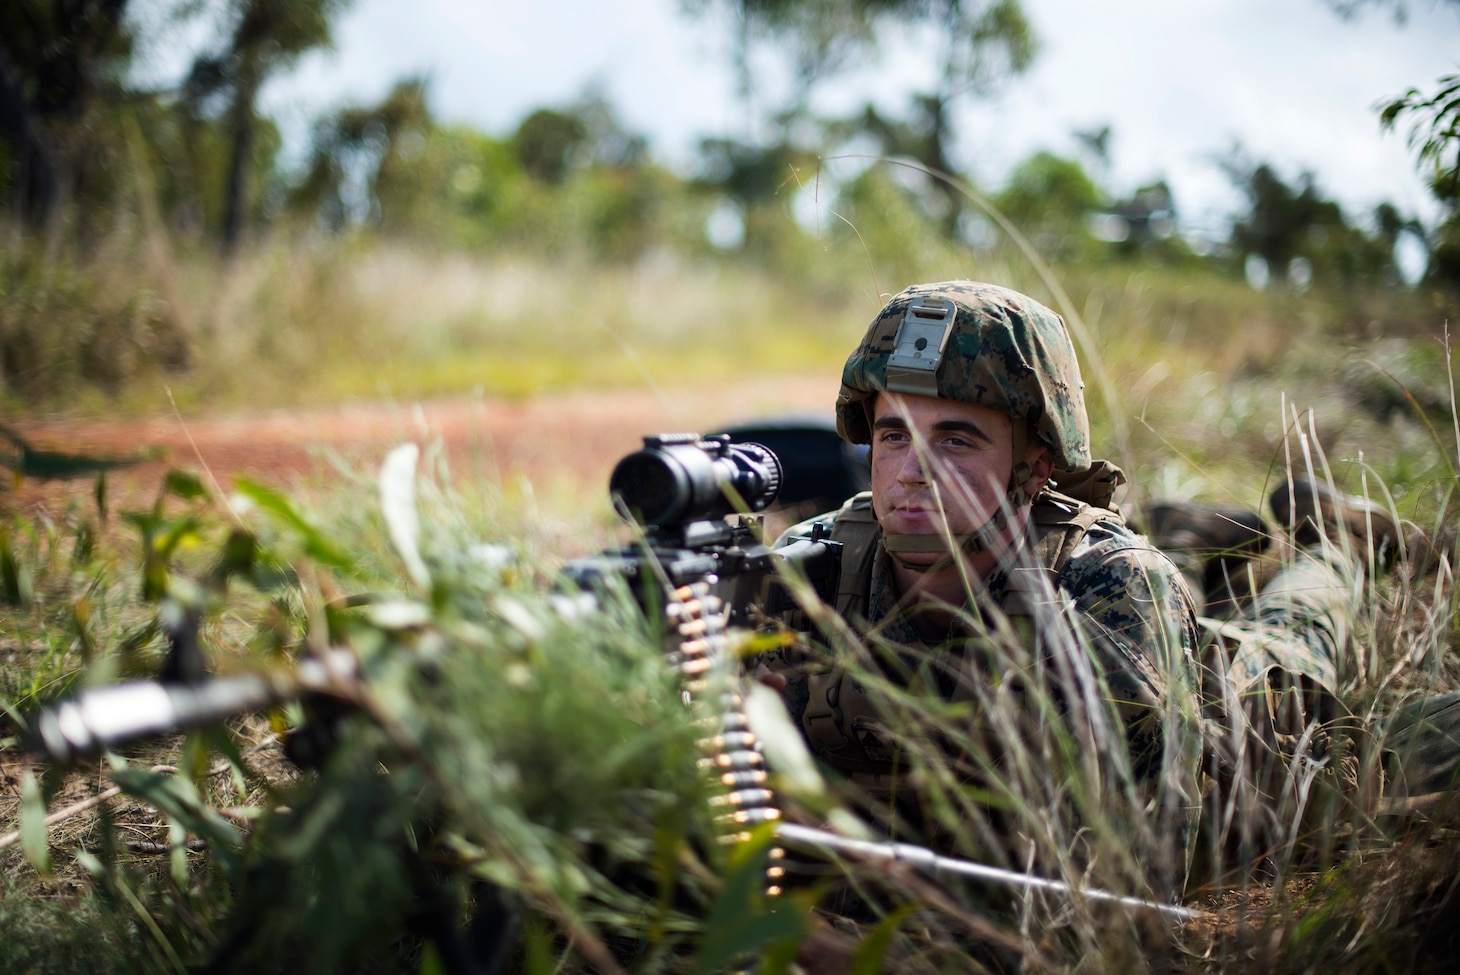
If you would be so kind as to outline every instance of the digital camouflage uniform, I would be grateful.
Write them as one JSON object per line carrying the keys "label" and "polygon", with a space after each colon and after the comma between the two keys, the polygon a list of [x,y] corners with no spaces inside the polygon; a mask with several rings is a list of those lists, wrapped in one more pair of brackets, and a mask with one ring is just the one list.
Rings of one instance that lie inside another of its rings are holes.
{"label": "digital camouflage uniform", "polygon": [[1227,694],[1239,699],[1260,692],[1274,681],[1277,673],[1300,678],[1331,697],[1360,678],[1360,663],[1350,636],[1355,608],[1361,599],[1364,574],[1354,558],[1332,546],[1317,550],[1297,549],[1261,590],[1240,620],[1200,617],[1200,624],[1214,652],[1211,667],[1220,672]]}
{"label": "digital camouflage uniform", "polygon": [[[1320,828],[1332,801],[1356,802],[1372,815],[1380,780],[1359,770],[1365,732],[1343,702],[1369,680],[1352,632],[1364,601],[1365,559],[1360,542],[1336,526],[1321,528],[1311,522],[1306,526],[1289,524],[1278,553],[1266,563],[1278,565],[1250,600],[1232,600],[1237,612],[1231,617],[1201,616],[1208,749],[1218,781],[1219,801],[1211,804],[1207,832],[1237,866],[1287,851],[1296,836],[1322,831],[1296,825],[1306,813]],[[1290,490],[1284,483],[1273,494]]]}
{"label": "digital camouflage uniform", "polygon": [[[1337,807],[1347,805],[1358,823],[1393,817],[1454,815],[1460,775],[1460,692],[1418,698],[1390,713],[1353,713],[1347,703],[1372,697],[1380,682],[1377,648],[1365,648],[1357,637],[1364,615],[1373,609],[1369,579],[1406,554],[1397,518],[1365,497],[1344,495],[1323,479],[1295,473],[1276,484],[1267,500],[1281,531],[1273,532],[1256,512],[1163,501],[1148,506],[1154,540],[1202,580],[1208,615],[1197,617],[1207,642],[1203,648],[1207,749],[1217,784],[1204,827],[1212,849],[1240,869],[1258,861],[1287,856],[1330,841]],[[1408,540],[1424,550],[1423,537]]]}
{"label": "digital camouflage uniform", "polygon": [[[1054,694],[1095,693],[1111,705],[1123,724],[1133,774],[1148,794],[1161,797],[1159,814],[1184,858],[1195,835],[1200,803],[1195,654],[1199,642],[1193,608],[1185,585],[1165,557],[1114,517],[1103,517],[1089,506],[1049,490],[1034,500],[1035,527],[1024,554],[1037,559],[1001,565],[970,602],[967,622],[956,622],[946,642],[933,646],[924,641],[899,604],[888,555],[877,537],[868,496],[855,497],[840,512],[796,526],[786,540],[811,531],[818,521],[829,528],[831,540],[846,543],[839,613],[867,637],[904,648],[908,660],[933,662],[936,690],[952,702],[977,699],[970,683],[998,679],[982,670],[976,647],[1007,622],[1033,654],[1087,654],[1089,667],[1072,668],[1078,674],[1098,674],[1093,687],[1052,689]],[[898,756],[879,732],[881,720],[854,681],[836,672],[793,675],[784,696],[816,756],[869,790],[884,789]],[[1070,545],[1057,569],[1038,557],[1066,541]],[[1183,872],[1181,864],[1165,864],[1158,873]],[[1173,763],[1168,745],[1183,752]],[[1050,674],[1064,670],[1052,661]]]}
{"label": "digital camouflage uniform", "polygon": [[[905,551],[928,551],[882,535],[872,511],[870,494],[859,495],[836,512],[791,529],[782,541],[808,533],[818,521],[844,546],[838,614],[868,639],[900,648],[904,661],[933,675],[934,689],[949,701],[976,700],[987,688],[1040,673],[1051,686],[1025,690],[1052,695],[1064,706],[1090,703],[1122,723],[1131,772],[1147,796],[1149,812],[1183,852],[1192,838],[1199,808],[1198,770],[1200,748],[1195,653],[1199,643],[1192,598],[1173,564],[1125,525],[1118,512],[1047,489],[1034,499],[1010,497],[1010,504],[1032,503],[1024,540],[971,592],[965,617],[956,621],[946,641],[929,646],[908,619],[893,580],[890,545]],[[1090,460],[1081,381],[1070,341],[1059,316],[1022,295],[989,285],[955,282],[907,289],[883,309],[846,365],[837,412],[840,432],[853,443],[869,443],[871,432],[865,405],[879,389],[933,395],[982,405],[1015,418],[1015,458],[1024,456],[1019,434],[1026,430],[1049,447],[1059,481],[1087,487]],[[872,792],[887,791],[899,759],[885,723],[858,683],[840,672],[793,672],[784,696],[815,754]],[[930,298],[957,306],[940,351],[936,327],[910,341],[908,328],[918,326],[909,305]],[[1032,661],[1026,674],[990,673],[982,645],[1013,636]],[[1181,884],[1185,862],[1152,864],[1163,883]],[[931,370],[907,359],[940,352]],[[987,538],[958,539],[967,551],[977,551]],[[1104,498],[1113,492],[1117,472],[1104,476]]]}

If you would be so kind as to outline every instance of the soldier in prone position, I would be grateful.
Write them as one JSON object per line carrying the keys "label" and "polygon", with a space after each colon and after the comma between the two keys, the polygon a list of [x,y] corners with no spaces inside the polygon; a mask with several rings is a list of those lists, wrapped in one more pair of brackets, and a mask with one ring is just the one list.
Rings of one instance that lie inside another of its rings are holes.
{"label": "soldier in prone position", "polygon": [[[1108,499],[1122,475],[1104,462],[1092,462],[1083,386],[1071,341],[1060,316],[1024,295],[994,285],[959,281],[909,287],[884,306],[847,362],[836,406],[839,433],[850,442],[870,445],[871,489],[834,512],[790,529],[781,542],[808,534],[819,521],[844,548],[836,611],[865,642],[865,661],[894,688],[921,687],[951,703],[958,726],[941,739],[954,782],[1007,801],[1019,776],[1043,776],[1050,803],[1059,803],[1063,785],[1051,760],[1073,741],[1078,761],[1108,766],[1106,791],[1137,796],[1128,806],[1130,837],[1161,838],[1141,855],[1143,871],[1160,897],[1180,892],[1201,805],[1196,618],[1188,588],[1173,563],[1127,526]],[[761,668],[761,680],[779,689],[815,756],[859,785],[877,819],[895,838],[927,841],[947,852],[1000,859],[1020,870],[1033,863],[1029,836],[994,851],[969,837],[998,835],[998,811],[966,827],[929,814],[921,780],[938,773],[915,767],[886,700],[873,704],[875,678],[855,678],[842,663],[811,655]]]}
{"label": "soldier in prone position", "polygon": [[[869,449],[872,490],[786,533],[781,542],[825,531],[844,546],[836,612],[865,643],[857,672],[814,653],[761,668],[762,680],[779,689],[815,756],[860,787],[869,808],[892,835],[1024,869],[1037,863],[1030,816],[1002,816],[997,807],[1040,800],[1022,763],[1039,762],[1051,806],[1083,788],[1085,806],[1043,842],[1069,841],[1093,806],[1089,791],[1133,796],[1124,808],[1132,855],[1155,896],[1178,896],[1187,880],[1205,802],[1210,877],[1234,879],[1266,858],[1286,855],[1303,834],[1301,817],[1333,805],[1315,801],[1302,768],[1324,769],[1328,795],[1373,813],[1379,776],[1366,786],[1356,771],[1364,731],[1343,707],[1343,696],[1373,679],[1352,639],[1364,577],[1402,554],[1399,526],[1382,508],[1300,475],[1285,477],[1270,494],[1280,532],[1270,532],[1258,514],[1179,502],[1153,506],[1146,516],[1158,547],[1129,528],[1111,498],[1123,474],[1091,456],[1082,381],[1070,339],[1060,316],[1026,296],[994,285],[958,281],[910,287],[882,308],[846,364],[836,409],[840,435]],[[1387,757],[1382,809],[1432,798],[1460,777],[1460,693],[1432,698],[1391,723],[1387,732],[1416,754]],[[992,800],[983,821],[950,826],[945,792],[942,818],[928,813],[920,770],[907,752],[930,739],[944,747],[951,783]],[[946,733],[895,726],[911,713],[872,686],[879,670],[890,687],[926,690],[964,708],[940,712],[959,725]],[[1246,560],[1276,537],[1285,554],[1277,571],[1243,602],[1230,591]],[[1073,764],[1088,777],[1076,790],[1064,787]]]}

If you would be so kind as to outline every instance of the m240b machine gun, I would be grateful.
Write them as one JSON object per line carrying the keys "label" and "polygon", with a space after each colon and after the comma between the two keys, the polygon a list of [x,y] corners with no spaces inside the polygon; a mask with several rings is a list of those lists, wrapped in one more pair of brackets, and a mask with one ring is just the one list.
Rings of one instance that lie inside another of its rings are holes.
{"label": "m240b machine gun", "polygon": [[[662,611],[667,594],[686,586],[698,587],[724,607],[727,625],[742,625],[758,614],[774,616],[793,605],[781,575],[793,565],[824,600],[834,598],[840,575],[839,545],[824,539],[803,539],[775,551],[765,545],[750,514],[774,504],[782,477],[781,463],[769,449],[754,443],[732,443],[727,435],[703,438],[696,434],[666,434],[645,438],[645,447],[623,458],[613,472],[609,488],[620,512],[643,527],[643,541],[569,563],[563,573],[572,584],[590,592],[616,577],[631,586],[648,613],[653,605]],[[32,723],[34,748],[57,762],[71,763],[140,739],[212,723],[298,697],[331,693],[353,677],[348,653],[334,651],[322,659],[304,659],[294,675],[241,675],[182,682],[159,680],[132,681],[82,693],[38,714]],[[173,646],[197,647],[195,635],[178,633]]]}

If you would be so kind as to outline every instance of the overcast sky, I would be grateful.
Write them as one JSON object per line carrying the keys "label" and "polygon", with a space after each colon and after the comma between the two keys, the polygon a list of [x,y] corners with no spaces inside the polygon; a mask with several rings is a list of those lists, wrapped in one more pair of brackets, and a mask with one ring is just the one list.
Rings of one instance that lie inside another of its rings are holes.
{"label": "overcast sky", "polygon": [[[996,186],[1012,163],[1040,148],[1073,154],[1072,130],[1113,126],[1112,165],[1103,182],[1119,194],[1158,177],[1169,180],[1188,226],[1211,226],[1238,202],[1215,160],[1239,141],[1251,158],[1274,161],[1288,180],[1313,170],[1321,188],[1356,215],[1386,198],[1411,214],[1435,215],[1401,133],[1380,133],[1374,104],[1414,86],[1431,91],[1438,76],[1460,70],[1460,19],[1454,6],[1411,0],[1407,26],[1397,26],[1385,10],[1344,22],[1319,0],[1024,0],[1042,45],[1033,69],[994,99],[960,102],[958,159],[984,187]],[[437,116],[505,135],[533,108],[565,104],[596,83],[616,107],[629,128],[649,135],[655,156],[688,170],[701,135],[747,133],[751,113],[737,95],[727,22],[694,21],[683,14],[681,0],[355,0],[336,28],[336,51],[311,56],[265,92],[265,105],[297,135],[307,118],[333,105],[376,101],[403,75],[426,74]],[[904,32],[887,38],[876,61],[824,88],[818,106],[831,111],[854,109],[869,99],[896,113],[934,69],[916,35]],[[765,73],[766,104],[774,100],[775,75]]]}

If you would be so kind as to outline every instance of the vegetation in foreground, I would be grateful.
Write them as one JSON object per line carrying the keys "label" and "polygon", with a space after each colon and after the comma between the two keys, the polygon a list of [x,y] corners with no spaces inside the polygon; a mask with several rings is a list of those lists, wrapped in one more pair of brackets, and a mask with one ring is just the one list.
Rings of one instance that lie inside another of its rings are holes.
{"label": "vegetation in foreground", "polygon": [[[694,744],[700,732],[661,656],[659,639],[625,601],[587,618],[564,612],[548,586],[560,554],[488,485],[451,484],[438,464],[418,481],[397,469],[375,499],[360,485],[288,495],[245,481],[225,500],[183,472],[168,478],[151,510],[109,512],[104,493],[64,511],[8,512],[0,552],[6,795],[1,923],[10,970],[178,971],[209,962],[263,970],[439,970],[423,931],[423,868],[456,903],[493,911],[485,891],[500,891],[524,912],[516,961],[525,969],[716,970],[750,957],[774,971],[798,951],[851,954],[863,966],[1193,971],[1445,970],[1455,848],[1445,799],[1400,817],[1372,804],[1335,802],[1334,770],[1316,769],[1292,814],[1299,842],[1265,851],[1254,867],[1208,842],[1185,901],[1215,916],[1180,927],[1082,901],[1024,900],[975,886],[941,892],[913,875],[849,865],[850,876],[887,914],[856,944],[808,913],[814,888],[769,901],[758,894],[763,864],[715,844]],[[1317,412],[1278,396],[1257,367],[1227,377],[1169,360],[1182,388],[1163,400],[1164,375],[1108,380],[1155,344],[1153,323],[1093,343],[1092,402],[1124,405],[1101,420],[1136,479],[1133,496],[1196,494],[1254,502],[1264,484],[1306,464],[1384,502],[1432,541],[1372,588],[1375,611],[1360,633],[1376,681],[1351,697],[1358,714],[1372,719],[1456,686],[1451,441],[1447,347],[1410,342],[1395,359],[1364,365],[1385,382],[1333,389],[1332,375],[1351,366],[1325,331],[1311,346],[1292,336],[1281,354],[1289,389],[1321,391]],[[927,742],[944,739],[969,717],[880,681],[881,649],[847,640],[833,651],[865,676],[910,757],[910,777],[932,796],[933,829],[956,837],[955,852],[989,863],[1007,857],[994,826],[1028,838],[1027,858],[1006,864],[1077,883],[1159,898],[1141,867],[1142,836],[1119,746],[1096,761],[1057,736],[1000,735],[994,784],[976,794],[948,774]],[[284,707],[68,772],[31,765],[19,748],[36,707],[81,687],[156,672],[169,655],[168,626],[198,612],[204,653],[215,672],[289,672],[297,659],[344,647],[356,663],[344,709]],[[842,784],[778,779],[787,814],[817,822],[858,806]],[[306,719],[334,745],[304,773],[282,757],[275,734]],[[1088,299],[1078,327],[1094,332],[1124,309],[1159,306],[1133,277],[1115,310]],[[1016,706],[994,695],[971,726],[1020,729],[1040,692]],[[42,817],[111,787],[120,795],[43,828]],[[1387,759],[1376,746],[1363,766],[1357,794],[1371,794]],[[967,756],[987,755],[988,742],[951,733]],[[1388,415],[1364,390],[1399,391]],[[1220,370],[1215,341],[1202,364]]]}
{"label": "vegetation in foreground", "polygon": [[[420,863],[460,905],[498,889],[523,910],[518,962],[526,969],[719,970],[748,955],[773,971],[798,950],[859,954],[861,965],[1130,970],[1362,969],[1394,957],[1430,963],[1453,851],[1444,824],[1375,817],[1373,808],[1328,802],[1324,775],[1314,777],[1303,843],[1265,858],[1255,874],[1212,846],[1187,897],[1218,917],[1177,929],[1086,902],[1020,901],[977,887],[941,894],[913,875],[850,867],[887,913],[872,935],[853,945],[809,915],[810,889],[771,903],[758,895],[761,866],[714,844],[690,724],[649,629],[622,605],[606,619],[565,619],[546,594],[563,549],[493,485],[453,482],[434,464],[420,489],[420,527],[369,502],[368,477],[303,495],[245,483],[227,500],[178,473],[148,511],[109,511],[104,489],[64,510],[6,510],[0,565],[8,823],[0,920],[13,969],[181,970],[221,958],[254,968],[437,970],[422,933]],[[872,172],[855,227],[776,237],[776,273],[753,261],[654,258],[608,266],[589,258],[444,254],[396,239],[317,247],[302,239],[247,251],[229,261],[125,246],[58,259],[21,240],[5,245],[7,348],[28,350],[37,395],[69,409],[150,409],[164,383],[182,410],[319,401],[359,395],[542,394],[577,384],[678,384],[753,374],[833,374],[883,293],[909,281],[966,276],[1002,282],[1044,299],[1069,321],[1084,365],[1098,444],[1133,476],[1127,500],[1191,496],[1254,507],[1284,472],[1311,463],[1351,491],[1362,487],[1435,540],[1425,557],[1375,586],[1377,613],[1362,636],[1381,681],[1354,701],[1363,714],[1384,714],[1424,695],[1455,689],[1452,566],[1455,420],[1443,289],[1319,287],[1262,290],[1200,261],[1096,260],[1078,252],[1051,270],[1029,237],[974,250],[929,233],[926,213]],[[885,649],[849,641],[833,648],[879,692],[937,812],[933,826],[968,857],[1152,898],[1131,826],[1140,822],[1117,747],[1093,762],[1056,736],[1005,747],[993,786],[975,794],[944,772],[924,744],[967,717],[876,680]],[[167,623],[200,613],[204,653],[216,672],[289,671],[295,660],[338,645],[359,661],[350,715],[313,720],[338,732],[332,759],[301,775],[271,736],[306,716],[290,707],[68,774],[30,766],[18,749],[34,709],[74,688],[156,671],[167,655]],[[778,781],[788,813],[815,821],[858,804],[840,786]],[[42,831],[43,815],[115,787],[120,794]],[[1007,826],[1029,838],[1028,859],[1012,859],[989,840]],[[1022,728],[1007,699],[986,702],[991,727]],[[607,503],[595,493],[563,501],[607,523]],[[961,750],[988,757],[987,743],[968,738]],[[26,476],[24,451],[6,464]]]}
{"label": "vegetation in foreground", "polygon": [[[798,950],[859,954],[861,965],[1130,970],[1366,969],[1397,958],[1432,963],[1454,851],[1444,825],[1331,802],[1324,774],[1313,778],[1302,842],[1249,870],[1216,845],[1200,862],[1187,901],[1217,916],[1179,929],[1084,902],[1020,901],[977,887],[940,894],[915,876],[849,867],[888,913],[872,935],[853,945],[809,915],[810,889],[770,902],[758,896],[761,865],[714,844],[694,751],[695,731],[646,625],[621,605],[606,619],[566,620],[546,595],[562,542],[533,527],[539,513],[431,464],[419,491],[421,524],[370,502],[369,476],[303,493],[244,483],[226,500],[177,473],[147,511],[110,511],[104,489],[64,510],[7,510],[0,564],[8,829],[0,919],[13,970],[179,970],[222,958],[251,967],[436,971],[423,931],[421,862],[456,904],[490,905],[484,890],[500,890],[524,911],[517,960],[524,969],[716,970],[751,956],[773,971]],[[385,394],[548,394],[565,386],[697,382],[756,373],[833,373],[884,292],[906,281],[964,276],[1000,281],[1046,300],[1070,322],[1084,365],[1098,444],[1133,476],[1127,500],[1191,496],[1255,506],[1284,471],[1311,463],[1351,491],[1362,487],[1435,541],[1423,557],[1375,586],[1377,612],[1362,635],[1380,681],[1353,699],[1362,714],[1385,714],[1423,696],[1455,689],[1452,566],[1455,423],[1443,290],[1279,287],[1263,291],[1205,264],[1076,260],[1049,269],[1027,237],[982,250],[942,243],[907,197],[891,192],[860,212],[866,222],[815,238],[783,237],[777,274],[749,262],[657,258],[626,266],[434,253],[404,242],[358,240],[354,251],[283,242],[221,262],[179,253],[137,268],[145,247],[57,261],[21,241],[7,244],[7,322],[29,344],[43,390],[70,390],[68,408],[147,409],[165,382],[182,410]],[[1117,747],[1093,763],[1057,736],[1005,747],[994,786],[972,794],[922,747],[964,717],[877,680],[883,649],[850,641],[834,649],[879,692],[958,854],[1152,898],[1132,829],[1139,822]],[[154,672],[168,655],[167,622],[200,613],[205,657],[221,675],[254,668],[287,673],[299,657],[342,646],[359,662],[350,715],[313,720],[337,731],[331,760],[301,775],[272,736],[306,717],[294,706],[67,773],[31,766],[19,748],[34,708],[76,688]],[[778,780],[787,813],[815,821],[858,803],[841,785]],[[1030,839],[1027,861],[997,848],[992,817]],[[114,788],[120,794],[42,830],[43,815]],[[1021,728],[1007,699],[985,702],[992,727]],[[607,503],[595,493],[563,502],[607,524]],[[964,754],[988,756],[987,743],[968,739]]]}

